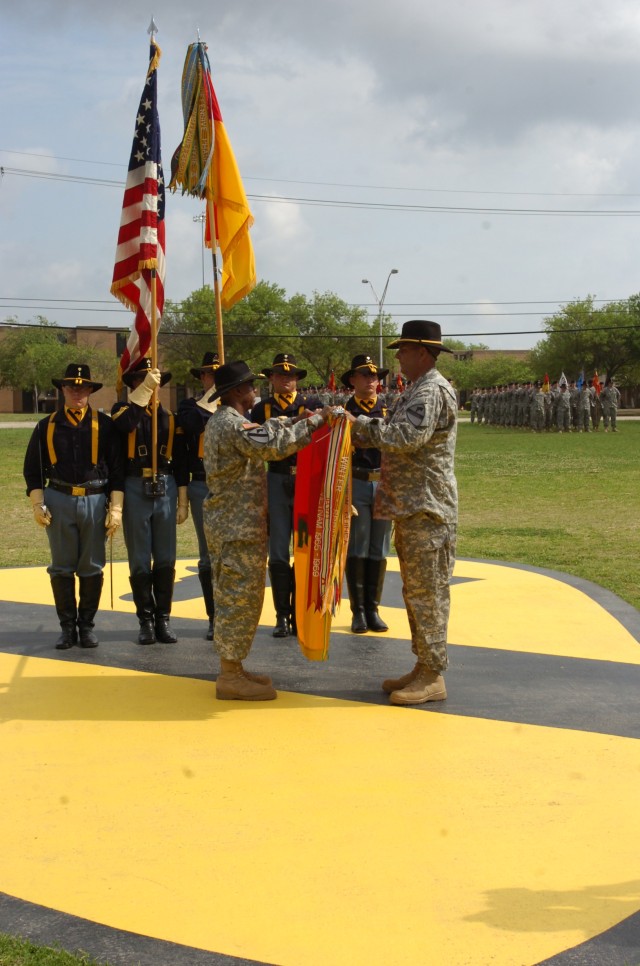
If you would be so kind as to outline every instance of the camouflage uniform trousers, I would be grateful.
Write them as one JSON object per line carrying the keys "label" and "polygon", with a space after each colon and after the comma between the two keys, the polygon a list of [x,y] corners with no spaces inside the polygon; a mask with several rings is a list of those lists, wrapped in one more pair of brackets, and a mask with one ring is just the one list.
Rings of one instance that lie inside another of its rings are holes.
{"label": "camouflage uniform trousers", "polygon": [[617,408],[613,405],[605,403],[602,404],[602,411],[605,430],[608,430],[610,425],[613,431],[617,431]]}
{"label": "camouflage uniform trousers", "polygon": [[446,645],[450,604],[450,591],[449,586],[455,560],[456,529],[453,525],[435,524],[425,512],[420,512],[395,521],[395,544],[398,555],[403,586],[402,591],[411,631],[412,649],[419,662],[438,672],[445,671],[449,664]]}
{"label": "camouflage uniform trousers", "polygon": [[214,647],[221,658],[231,661],[243,661],[249,654],[260,618],[264,599],[267,552],[267,539],[218,542],[209,529],[208,542],[212,567],[213,592],[216,608],[214,628]]}
{"label": "camouflage uniform trousers", "polygon": [[559,399],[556,416],[557,422],[557,427],[560,432],[564,431],[568,433],[571,429],[571,412],[570,407],[567,402]]}

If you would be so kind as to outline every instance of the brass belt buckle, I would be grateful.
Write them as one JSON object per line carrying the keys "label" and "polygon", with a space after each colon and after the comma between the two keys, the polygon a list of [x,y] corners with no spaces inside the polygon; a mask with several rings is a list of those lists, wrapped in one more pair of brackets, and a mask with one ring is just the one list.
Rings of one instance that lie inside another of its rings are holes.
{"label": "brass belt buckle", "polygon": [[81,496],[85,496],[85,488],[83,487],[71,486],[71,495],[76,497]]}

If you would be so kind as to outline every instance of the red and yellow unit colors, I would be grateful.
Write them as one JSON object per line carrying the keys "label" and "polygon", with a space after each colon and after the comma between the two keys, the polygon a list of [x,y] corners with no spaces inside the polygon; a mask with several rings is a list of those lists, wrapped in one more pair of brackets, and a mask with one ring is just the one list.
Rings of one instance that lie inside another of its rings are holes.
{"label": "red and yellow unit colors", "polygon": [[302,653],[311,661],[327,660],[332,617],[340,600],[349,536],[351,509],[351,439],[350,424],[339,418],[331,428],[325,426],[315,432],[311,444],[298,454],[297,478],[294,508],[294,566],[296,586],[296,619],[298,640]]}

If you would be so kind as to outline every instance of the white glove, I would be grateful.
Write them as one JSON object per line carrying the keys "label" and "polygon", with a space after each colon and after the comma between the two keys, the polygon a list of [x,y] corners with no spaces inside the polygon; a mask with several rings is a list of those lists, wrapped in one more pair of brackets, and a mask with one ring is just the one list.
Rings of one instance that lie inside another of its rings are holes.
{"label": "white glove", "polygon": [[135,389],[129,392],[129,401],[143,408],[147,407],[155,389],[160,386],[161,378],[161,374],[159,369],[149,369],[145,376],[144,381]]}
{"label": "white glove", "polygon": [[208,402],[207,400],[210,394],[205,394],[201,399],[197,401],[196,405],[203,410],[211,414],[215,412],[219,405],[220,401],[221,400],[217,399],[212,402]]}
{"label": "white glove", "polygon": [[178,491],[177,520],[178,525],[183,524],[188,519],[189,513],[188,490],[186,486],[179,486]]}
{"label": "white glove", "polygon": [[110,495],[110,501],[105,520],[105,531],[107,537],[112,537],[121,525],[122,521],[122,516],[124,495],[123,491],[112,491]]}
{"label": "white glove", "polygon": [[35,522],[40,526],[44,528],[48,527],[51,522],[51,516],[50,512],[44,504],[44,494],[42,489],[35,489],[30,492],[29,496],[32,504]]}

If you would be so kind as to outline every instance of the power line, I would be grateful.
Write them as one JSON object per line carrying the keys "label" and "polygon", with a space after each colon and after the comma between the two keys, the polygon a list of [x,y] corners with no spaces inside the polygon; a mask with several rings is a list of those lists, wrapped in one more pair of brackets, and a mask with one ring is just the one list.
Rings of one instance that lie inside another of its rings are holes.
{"label": "power line", "polygon": [[[247,193],[247,197],[255,201],[268,203],[374,211],[440,214],[539,217],[618,217],[627,218],[640,216],[640,210],[555,209],[551,208],[519,208],[439,205],[423,205],[400,203],[374,202],[363,202],[352,200],[266,195]],[[99,186],[124,188],[125,182],[50,172],[45,172],[2,166],[0,170],[0,176],[10,175],[35,179]]]}
{"label": "power line", "polygon": [[[526,330],[456,333],[448,338],[452,339],[512,335],[538,335],[542,336],[569,333],[577,333],[628,330],[640,329],[637,325],[623,325],[580,327],[570,327],[548,331],[534,330]],[[281,333],[245,332],[233,332],[225,331],[225,339],[257,339],[266,340],[318,339],[334,341],[347,340],[360,340],[371,335],[358,333],[348,334],[309,334],[285,332]],[[208,338],[211,333],[200,331],[178,330],[168,330],[161,327],[158,334],[161,339],[172,336]],[[57,325],[44,325],[40,323],[15,323],[9,322],[0,324],[8,327],[42,329],[50,330],[57,329],[75,331],[76,327]],[[385,338],[393,338],[394,336],[385,334]]]}
{"label": "power line", "polygon": [[[248,175],[243,179],[247,181],[263,181],[275,183],[312,185],[332,187],[341,187],[372,190],[403,191],[424,193],[477,194],[500,196],[566,197],[610,197],[633,198],[640,197],[640,193],[594,192],[544,192],[477,189],[438,188],[430,187],[412,187],[392,185],[383,185],[294,179],[286,178],[273,178]],[[0,152],[15,155],[50,159],[123,168],[122,163],[73,158],[33,152],[26,152],[0,148]]]}
{"label": "power line", "polygon": [[[9,304],[0,305],[1,309],[18,309],[38,311],[50,310],[55,311],[56,309],[67,312],[88,312],[104,314],[115,313],[126,315],[130,314],[125,308],[89,308],[81,306],[66,306],[17,304]],[[528,316],[539,317],[542,313],[538,311],[478,312],[440,312],[436,315],[443,318],[473,318],[524,317]],[[393,312],[393,318],[413,318],[416,313],[410,312]],[[378,312],[372,310],[367,313],[373,318],[378,318]]]}
{"label": "power line", "polygon": [[[575,301],[575,296],[568,299],[564,298],[543,300],[529,300],[501,301],[491,300],[487,302],[425,302],[421,303],[415,302],[385,302],[386,307],[397,306],[415,306],[420,308],[431,307],[473,306],[478,307],[482,305],[544,305],[569,304]],[[0,296],[0,301],[7,301],[18,302],[22,301],[56,303],[80,303],[84,305],[101,304],[113,305],[113,301],[109,299],[94,300],[90,299],[22,297],[6,297]],[[379,308],[373,303],[352,303],[346,303],[353,307],[371,308],[377,312]],[[595,303],[604,303],[620,301],[626,301],[627,297],[622,298],[590,299]],[[184,305],[186,300],[173,303],[175,305]]]}

